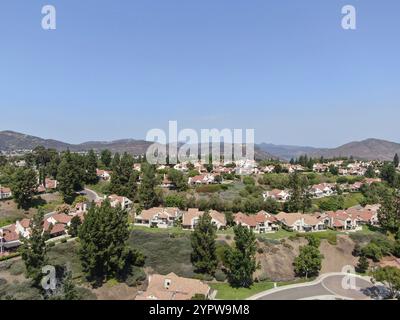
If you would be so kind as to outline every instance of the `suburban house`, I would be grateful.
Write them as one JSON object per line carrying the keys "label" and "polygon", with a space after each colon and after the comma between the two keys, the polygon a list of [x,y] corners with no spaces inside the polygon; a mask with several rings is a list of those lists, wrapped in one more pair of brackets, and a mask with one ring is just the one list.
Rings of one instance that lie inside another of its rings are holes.
{"label": "suburban house", "polygon": [[310,188],[310,192],[314,197],[319,198],[333,195],[335,191],[335,185],[333,184],[326,183],[322,183],[320,184],[314,185]]}
{"label": "suburban house", "polygon": [[143,292],[141,292],[136,296],[135,300],[191,300],[194,296],[199,295],[207,299],[211,299],[211,288],[206,284],[199,280],[180,277],[173,273],[166,275],[167,276],[156,274],[149,276],[147,289]]}
{"label": "suburban house", "polygon": [[261,170],[265,173],[273,173],[275,169],[275,166],[271,165],[267,166],[266,166]]}
{"label": "suburban house", "polygon": [[162,228],[166,228],[174,226],[174,224],[182,215],[181,211],[177,208],[167,208],[155,207],[147,210],[143,210],[140,214],[135,217],[135,225],[141,226]]}
{"label": "suburban house", "polygon": [[96,169],[96,174],[99,179],[107,181],[111,179],[111,172],[109,171],[98,169]]}
{"label": "suburban house", "polygon": [[262,211],[254,215],[247,215],[240,212],[234,215],[234,220],[237,225],[241,225],[250,229],[257,233],[262,233],[273,232],[278,231],[279,227],[277,219],[273,216],[266,212]]}
{"label": "suburban house", "polygon": [[317,163],[313,165],[313,171],[316,172],[322,173],[323,172],[327,172],[329,169],[329,165],[327,164]]}
{"label": "suburban house", "polygon": [[362,229],[362,225],[379,225],[378,214],[379,205],[374,205],[372,206],[367,206],[364,208],[351,208],[346,210],[330,211],[324,213],[320,216],[324,219],[326,225],[330,228],[337,230],[344,231],[357,231]]}
{"label": "suburban house", "polygon": [[171,189],[177,186],[170,180],[166,174],[164,174],[163,179],[161,183],[161,187],[164,188]]}
{"label": "suburban house", "polygon": [[273,189],[273,190],[263,193],[263,197],[265,201],[266,200],[269,198],[271,198],[281,202],[287,201],[290,197],[290,195],[287,191],[278,189]]}
{"label": "suburban house", "polygon": [[30,219],[24,218],[24,219],[17,221],[16,220],[15,228],[15,232],[23,237],[29,237],[30,235]]}
{"label": "suburban house", "polygon": [[[110,201],[111,206],[115,208],[116,207],[120,204],[123,209],[129,209],[133,203],[131,200],[126,197],[120,196],[114,194],[112,195],[106,196],[105,195],[104,200],[107,199]],[[100,206],[103,201],[103,199],[98,200],[100,201],[96,201],[96,204]]]}
{"label": "suburban house", "polygon": [[236,161],[236,168],[235,170],[237,175],[245,175],[258,174],[259,172],[256,161],[248,159],[244,159],[246,160],[242,160]]}
{"label": "suburban house", "polygon": [[19,239],[19,235],[16,231],[16,225],[14,224],[12,225],[4,228],[0,228],[0,254],[4,253],[6,250],[9,251],[13,250],[17,248],[21,245],[21,241]]}
{"label": "suburban house", "polygon": [[12,196],[12,192],[10,188],[0,186],[0,200],[5,199],[11,198]]}
{"label": "suburban house", "polygon": [[203,174],[192,177],[189,177],[188,182],[188,184],[192,185],[211,184],[215,183],[216,181],[216,176],[212,174],[206,173],[208,174]]}
{"label": "suburban house", "polygon": [[40,184],[38,187],[37,192],[40,193],[46,192],[48,190],[54,190],[56,189],[58,185],[58,182],[59,181],[48,178],[45,178],[45,179],[44,183]]}
{"label": "suburban house", "polygon": [[317,214],[288,213],[282,212],[275,216],[276,218],[284,228],[291,231],[302,232],[311,232],[322,231],[326,229],[326,226],[323,218],[322,218]]}
{"label": "suburban house", "polygon": [[[197,224],[200,218],[204,213],[204,211],[199,211],[199,209],[195,208],[189,208],[188,211],[183,213],[182,224],[182,228],[186,229],[190,229],[193,230]],[[210,217],[211,215],[212,222],[216,227],[217,229],[221,229],[226,228],[226,219],[224,214],[214,210],[210,210],[212,211],[209,211]]]}

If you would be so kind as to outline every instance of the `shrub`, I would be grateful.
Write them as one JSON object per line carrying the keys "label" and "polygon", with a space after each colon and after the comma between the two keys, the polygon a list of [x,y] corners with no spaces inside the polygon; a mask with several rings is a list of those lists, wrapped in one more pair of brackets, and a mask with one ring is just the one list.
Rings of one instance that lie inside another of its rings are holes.
{"label": "shrub", "polygon": [[220,269],[215,272],[215,279],[220,282],[222,282],[226,281],[227,277],[224,271],[220,270]]}
{"label": "shrub", "polygon": [[380,247],[374,243],[370,243],[362,249],[362,255],[371,259],[376,262],[379,262],[381,258],[382,260],[383,255],[382,251]]}
{"label": "shrub", "polygon": [[126,277],[125,282],[129,287],[134,287],[141,284],[142,282],[146,280],[146,275],[142,268],[134,266],[133,266],[131,271],[129,275]]}

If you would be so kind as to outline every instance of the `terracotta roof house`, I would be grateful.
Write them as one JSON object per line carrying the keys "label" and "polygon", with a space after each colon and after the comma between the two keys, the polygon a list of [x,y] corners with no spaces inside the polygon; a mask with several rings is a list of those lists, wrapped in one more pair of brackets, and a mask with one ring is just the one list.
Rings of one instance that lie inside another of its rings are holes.
{"label": "terracotta roof house", "polygon": [[11,198],[12,196],[12,192],[10,188],[0,186],[0,200],[5,199]]}
{"label": "terracotta roof house", "polygon": [[287,191],[278,189],[274,189],[270,191],[268,191],[263,194],[264,200],[266,200],[269,198],[275,199],[275,200],[283,202],[288,200],[290,198],[290,194]]}
{"label": "terracotta roof house", "polygon": [[[199,211],[199,209],[195,208],[189,208],[188,211],[183,213],[182,226],[182,228],[187,229],[194,229],[200,218],[204,213],[204,211]],[[221,229],[226,228],[226,219],[224,214],[214,210],[211,210],[209,213],[211,217],[212,221],[212,222],[216,227],[217,229]]]}
{"label": "terracotta roof house", "polygon": [[288,213],[282,212],[275,216],[283,227],[292,231],[301,232],[314,232],[326,230],[326,226],[324,222],[324,219],[317,214]]}
{"label": "terracotta roof house", "polygon": [[15,224],[5,228],[0,228],[0,254],[4,253],[7,250],[12,250],[20,246],[21,242],[19,238],[19,234],[16,232],[16,228]]}
{"label": "terracotta roof house", "polygon": [[114,195],[105,196],[105,199],[109,198],[107,199],[109,200],[112,207],[116,207],[120,204],[123,209],[129,209],[131,206],[133,202],[129,199],[126,197],[120,196],[113,194]]}
{"label": "terracotta roof house", "polygon": [[165,276],[157,274],[149,276],[148,285],[146,291],[139,293],[134,300],[190,300],[196,295],[201,295],[207,298],[211,298],[211,290],[208,285],[199,280],[180,277],[173,273],[171,273]]}
{"label": "terracotta roof house", "polygon": [[111,176],[111,172],[106,170],[96,169],[96,174],[98,178],[106,181],[110,180]]}
{"label": "terracotta roof house", "polygon": [[321,184],[314,185],[310,188],[310,192],[314,197],[319,198],[333,195],[335,191],[335,186],[332,184],[327,183],[323,183]]}
{"label": "terracotta roof house", "polygon": [[261,210],[258,214],[247,215],[240,212],[234,215],[234,220],[237,225],[241,225],[246,227],[252,230],[257,233],[261,233],[274,232],[279,229],[278,221],[275,216],[273,216]]}
{"label": "terracotta roof house", "polygon": [[140,214],[135,217],[135,225],[142,226],[150,227],[165,228],[172,227],[174,224],[182,215],[181,211],[177,208],[167,207],[169,208],[154,207],[147,210],[143,210]]}
{"label": "terracotta roof house", "polygon": [[215,183],[216,179],[215,175],[207,173],[207,174],[198,175],[193,177],[189,177],[188,182],[188,184],[192,185],[211,184]]}

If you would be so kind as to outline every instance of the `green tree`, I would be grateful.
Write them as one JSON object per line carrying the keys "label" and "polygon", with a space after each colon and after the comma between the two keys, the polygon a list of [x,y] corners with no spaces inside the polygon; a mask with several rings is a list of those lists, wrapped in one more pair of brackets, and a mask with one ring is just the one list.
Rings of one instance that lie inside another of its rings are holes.
{"label": "green tree", "polygon": [[389,290],[390,294],[390,298],[399,298],[400,286],[400,269],[396,268],[397,267],[387,266],[389,267],[379,268],[371,273],[374,281],[384,283],[385,285]]}
{"label": "green tree", "polygon": [[175,169],[170,169],[168,173],[168,179],[170,179],[173,184],[175,184],[177,191],[185,191],[188,189],[188,185],[187,180],[184,174],[181,172]]}
{"label": "green tree", "polygon": [[364,273],[368,271],[369,267],[369,263],[367,258],[363,255],[361,255],[359,259],[358,263],[356,267],[356,271],[360,273]]}
{"label": "green tree", "polygon": [[378,219],[380,224],[382,228],[391,232],[396,233],[400,230],[400,196],[392,193],[388,193],[383,196],[380,208],[378,212]]}
{"label": "green tree", "polygon": [[397,180],[396,168],[395,167],[393,164],[394,163],[385,163],[381,169],[381,179],[387,182],[390,186],[395,187]]}
{"label": "green tree", "polygon": [[22,237],[21,255],[25,265],[26,271],[26,276],[32,280],[35,286],[39,286],[41,280],[43,275],[42,272],[42,268],[47,264],[46,247],[46,241],[48,238],[48,233],[44,232],[43,225],[43,219],[44,215],[42,211],[40,211],[32,218],[30,225],[31,232],[29,237]]}
{"label": "green tree", "polygon": [[81,226],[82,222],[79,216],[75,216],[71,219],[70,224],[68,227],[68,234],[72,237],[77,237],[78,235],[79,227]]}
{"label": "green tree", "polygon": [[400,163],[399,157],[397,153],[396,153],[394,157],[393,164],[395,168],[398,168]]}
{"label": "green tree", "polygon": [[295,258],[294,263],[294,270],[296,275],[307,278],[310,276],[317,276],[321,268],[323,256],[320,252],[318,248],[310,245],[300,247],[300,252],[299,256]]}
{"label": "green tree", "polygon": [[74,160],[71,154],[68,150],[63,156],[60,164],[58,170],[57,178],[58,182],[58,188],[60,192],[63,197],[65,202],[71,204],[73,201],[76,193],[81,187],[81,183],[79,170],[77,169],[78,165]]}
{"label": "green tree", "polygon": [[159,203],[159,198],[155,190],[158,183],[155,173],[155,167],[147,163],[142,165],[142,172],[143,170],[142,180],[139,189],[139,199],[142,206],[146,209],[157,206]]}
{"label": "green tree", "polygon": [[226,265],[229,283],[234,287],[242,287],[249,288],[253,283],[253,275],[258,267],[255,256],[257,248],[256,243],[256,238],[253,231],[245,227],[239,225],[234,227],[235,239],[235,246],[227,251],[226,256]]}
{"label": "green tree", "polygon": [[289,190],[290,198],[287,204],[287,210],[290,212],[300,212],[298,211],[305,212],[312,207],[312,203],[310,194],[308,190],[308,181],[307,177],[301,176],[298,172],[294,172],[294,173],[290,175],[289,182]]}
{"label": "green tree", "polygon": [[212,222],[211,216],[207,212],[204,215],[200,217],[198,224],[196,226],[194,231],[191,235],[191,241],[192,249],[191,260],[197,272],[213,275],[217,267],[218,263],[216,252],[216,229]]}
{"label": "green tree", "polygon": [[333,175],[337,175],[339,174],[339,170],[336,166],[332,165],[329,167],[329,172]]}
{"label": "green tree", "polygon": [[107,199],[100,207],[91,207],[85,217],[85,219],[78,232],[80,244],[79,254],[83,270],[86,275],[88,280],[96,284],[100,284],[105,280],[113,278],[121,279],[128,274],[133,265],[141,265],[145,262],[143,255],[137,251],[130,248],[127,244],[129,236],[128,213],[119,206],[115,208],[112,207]]}
{"label": "green tree", "polygon": [[366,178],[375,178],[376,175],[375,172],[374,168],[371,164],[367,169],[365,175]]}
{"label": "green tree", "polygon": [[11,188],[13,197],[19,208],[28,209],[31,203],[38,186],[37,180],[37,176],[34,170],[29,168],[17,168],[12,175],[11,180]]}
{"label": "green tree", "polygon": [[100,155],[100,159],[105,168],[109,168],[112,160],[112,154],[110,150],[106,149],[102,151]]}
{"label": "green tree", "polygon": [[85,165],[86,177],[85,182],[90,184],[94,184],[98,182],[98,179],[96,171],[97,169],[97,157],[93,150],[90,150],[86,158]]}
{"label": "green tree", "polygon": [[308,241],[308,245],[312,246],[316,248],[319,248],[320,244],[320,239],[315,236],[316,235],[308,234],[306,237]]}

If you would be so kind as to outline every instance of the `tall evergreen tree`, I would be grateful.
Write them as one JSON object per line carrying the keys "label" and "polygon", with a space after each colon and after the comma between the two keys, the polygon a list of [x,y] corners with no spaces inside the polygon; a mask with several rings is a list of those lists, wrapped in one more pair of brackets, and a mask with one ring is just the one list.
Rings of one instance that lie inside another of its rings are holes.
{"label": "tall evergreen tree", "polygon": [[253,275],[258,267],[255,256],[257,247],[256,244],[256,238],[252,230],[239,225],[234,227],[235,239],[235,246],[227,251],[225,263],[228,271],[228,280],[233,287],[250,287],[253,283]]}
{"label": "tall evergreen tree", "polygon": [[139,199],[142,206],[146,209],[159,205],[159,199],[155,190],[157,184],[157,180],[155,172],[155,167],[147,163],[142,165],[142,173],[143,171],[142,180],[139,189]]}
{"label": "tall evergreen tree", "polygon": [[26,272],[26,276],[32,280],[35,286],[39,286],[41,280],[43,275],[42,273],[42,269],[47,263],[46,248],[46,244],[45,242],[48,238],[48,233],[44,232],[43,225],[43,219],[44,215],[42,211],[40,211],[32,218],[30,225],[31,232],[30,237],[22,237],[21,255],[23,260],[25,264]]}
{"label": "tall evergreen tree", "polygon": [[120,207],[112,208],[108,200],[99,207],[92,207],[86,215],[83,223],[79,229],[80,246],[79,253],[83,269],[89,281],[94,283],[101,284],[104,280],[112,278],[119,278],[126,274],[133,264],[143,264],[143,256],[138,252],[129,248],[127,242],[129,237],[128,216],[127,212]]}
{"label": "tall evergreen tree", "polygon": [[95,184],[98,180],[96,169],[97,169],[97,157],[93,150],[90,150],[85,160],[85,169],[86,173],[85,178],[85,182],[91,184]]}
{"label": "tall evergreen tree", "polygon": [[59,166],[58,171],[57,177],[58,183],[58,188],[60,192],[63,197],[65,202],[70,204],[73,202],[76,192],[82,188],[82,177],[81,173],[83,166],[78,163],[78,158],[72,156],[69,150],[62,156],[62,160]]}
{"label": "tall evergreen tree", "polygon": [[107,170],[110,167],[112,159],[112,154],[110,150],[106,149],[102,151],[100,155],[100,159],[102,163],[105,167]]}
{"label": "tall evergreen tree", "polygon": [[192,263],[198,272],[213,275],[217,267],[218,263],[216,252],[216,228],[212,223],[211,216],[206,212],[199,220],[198,224],[196,226],[194,231],[191,235],[191,240],[192,250],[191,259]]}
{"label": "tall evergreen tree", "polygon": [[290,198],[286,205],[289,212],[306,212],[312,205],[311,198],[310,194],[308,190],[308,182],[307,177],[302,176],[297,172],[295,172],[289,176],[289,190]]}

